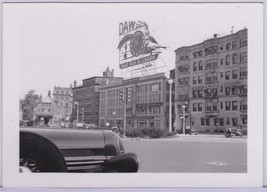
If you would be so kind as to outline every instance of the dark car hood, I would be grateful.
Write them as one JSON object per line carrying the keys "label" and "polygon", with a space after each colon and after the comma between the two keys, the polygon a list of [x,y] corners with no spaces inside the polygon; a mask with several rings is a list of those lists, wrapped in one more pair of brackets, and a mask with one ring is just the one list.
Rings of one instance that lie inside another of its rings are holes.
{"label": "dark car hood", "polygon": [[89,148],[94,149],[104,148],[105,146],[104,135],[103,131],[99,130],[82,130],[64,129],[42,128],[20,128],[20,131],[25,132],[30,132],[35,133],[44,137],[48,139],[54,143],[59,149],[85,149]]}

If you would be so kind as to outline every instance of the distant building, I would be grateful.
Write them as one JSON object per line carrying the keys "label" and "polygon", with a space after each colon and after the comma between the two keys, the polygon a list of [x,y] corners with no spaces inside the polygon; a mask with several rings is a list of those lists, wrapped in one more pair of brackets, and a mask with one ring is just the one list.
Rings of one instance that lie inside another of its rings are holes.
{"label": "distant building", "polygon": [[51,98],[51,93],[49,90],[48,95],[48,96],[44,98],[40,104],[34,109],[34,125],[41,126],[45,126],[56,127],[60,126],[61,121],[60,120],[60,115],[58,106],[55,101]]}
{"label": "distant building", "polygon": [[221,37],[219,37],[215,34],[213,38],[198,44],[190,46],[181,47],[175,50],[176,57],[175,78],[175,84],[176,88],[175,97],[175,109],[177,114],[176,121],[178,129],[182,128],[183,120],[183,105],[185,108],[185,119],[186,125],[190,125],[199,131],[208,132],[223,132],[226,127],[242,127],[245,131],[247,128],[247,43],[247,29],[243,29],[233,34]]}
{"label": "distant building", "polygon": [[53,95],[53,99],[56,103],[58,105],[58,109],[60,114],[60,117],[63,121],[67,119],[70,119],[72,113],[73,103],[73,98],[72,87],[70,86],[69,88],[56,86],[55,85]]}
{"label": "distant building", "polygon": [[[103,127],[107,125],[112,126],[118,126],[123,127],[123,104],[120,98],[120,92],[122,91],[127,92],[125,97],[126,105],[126,125],[127,129],[147,127],[154,127],[159,128],[164,130],[168,130],[169,124],[169,87],[168,80],[163,73],[153,75],[123,80],[107,84],[102,84],[100,87],[100,114],[99,116],[100,126]],[[172,88],[172,114],[172,125],[174,122],[175,117],[174,112],[174,85]],[[173,69],[171,72],[171,76],[174,80],[175,72]]]}
{"label": "distant building", "polygon": [[83,122],[87,124],[93,124],[98,126],[99,124],[99,87],[101,83],[108,83],[116,81],[123,78],[118,77],[114,77],[114,72],[113,68],[111,71],[107,66],[107,68],[103,73],[103,77],[94,77],[88,78],[83,80],[83,82],[81,86],[77,86],[77,83],[75,79],[74,86],[72,89],[73,93],[73,103],[72,120],[77,120],[77,108],[78,110],[78,120],[79,122]]}

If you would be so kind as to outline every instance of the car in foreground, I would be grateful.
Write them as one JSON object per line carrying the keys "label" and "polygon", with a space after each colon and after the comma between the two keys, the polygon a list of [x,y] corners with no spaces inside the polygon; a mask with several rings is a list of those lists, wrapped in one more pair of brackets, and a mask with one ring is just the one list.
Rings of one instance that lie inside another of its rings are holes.
{"label": "car in foreground", "polygon": [[98,130],[88,130],[66,129],[40,128],[20,128],[20,172],[138,172],[139,160],[136,154],[132,153],[125,153],[122,142],[119,136],[113,132]]}

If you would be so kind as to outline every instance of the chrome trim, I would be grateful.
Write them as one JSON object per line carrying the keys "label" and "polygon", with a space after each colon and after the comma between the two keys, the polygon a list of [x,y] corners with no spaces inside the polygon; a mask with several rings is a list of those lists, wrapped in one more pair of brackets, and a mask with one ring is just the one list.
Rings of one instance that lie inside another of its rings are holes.
{"label": "chrome trim", "polygon": [[67,169],[68,171],[83,170],[92,170],[90,171],[95,170],[96,170],[100,168],[100,165],[93,165],[89,166],[79,166],[75,167],[77,166],[69,167]]}
{"label": "chrome trim", "polygon": [[79,161],[87,161],[102,160],[107,160],[107,157],[105,156],[77,156],[73,157],[64,157],[66,162],[71,162],[76,161],[74,162]]}
{"label": "chrome trim", "polygon": [[100,166],[106,162],[104,161],[110,160],[110,159],[115,156],[105,156],[102,155],[98,156],[83,156],[69,157],[65,157],[66,165],[67,165],[67,169],[68,171],[83,170],[89,170],[93,171],[98,169],[102,167]]}
{"label": "chrome trim", "polygon": [[101,164],[105,162],[103,161],[84,161],[80,162],[67,162],[66,164],[67,166],[72,165],[82,165],[89,164],[87,165],[93,164],[93,165],[97,164]]}

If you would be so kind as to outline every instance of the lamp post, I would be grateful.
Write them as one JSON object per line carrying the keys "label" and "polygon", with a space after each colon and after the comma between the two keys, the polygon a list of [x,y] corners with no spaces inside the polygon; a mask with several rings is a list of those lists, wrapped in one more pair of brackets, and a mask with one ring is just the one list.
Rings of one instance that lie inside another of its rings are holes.
{"label": "lamp post", "polygon": [[79,113],[79,104],[76,100],[74,103],[74,105],[77,105],[77,121],[76,125],[78,125]]}
{"label": "lamp post", "polygon": [[81,108],[82,114],[82,123],[84,123],[84,108]]}
{"label": "lamp post", "polygon": [[171,134],[172,130],[172,94],[171,89],[172,91],[172,86],[173,80],[171,79],[168,80],[169,85],[170,89],[169,87],[169,131]]}
{"label": "lamp post", "polygon": [[183,104],[182,108],[183,106],[183,133],[185,136],[185,105]]}

